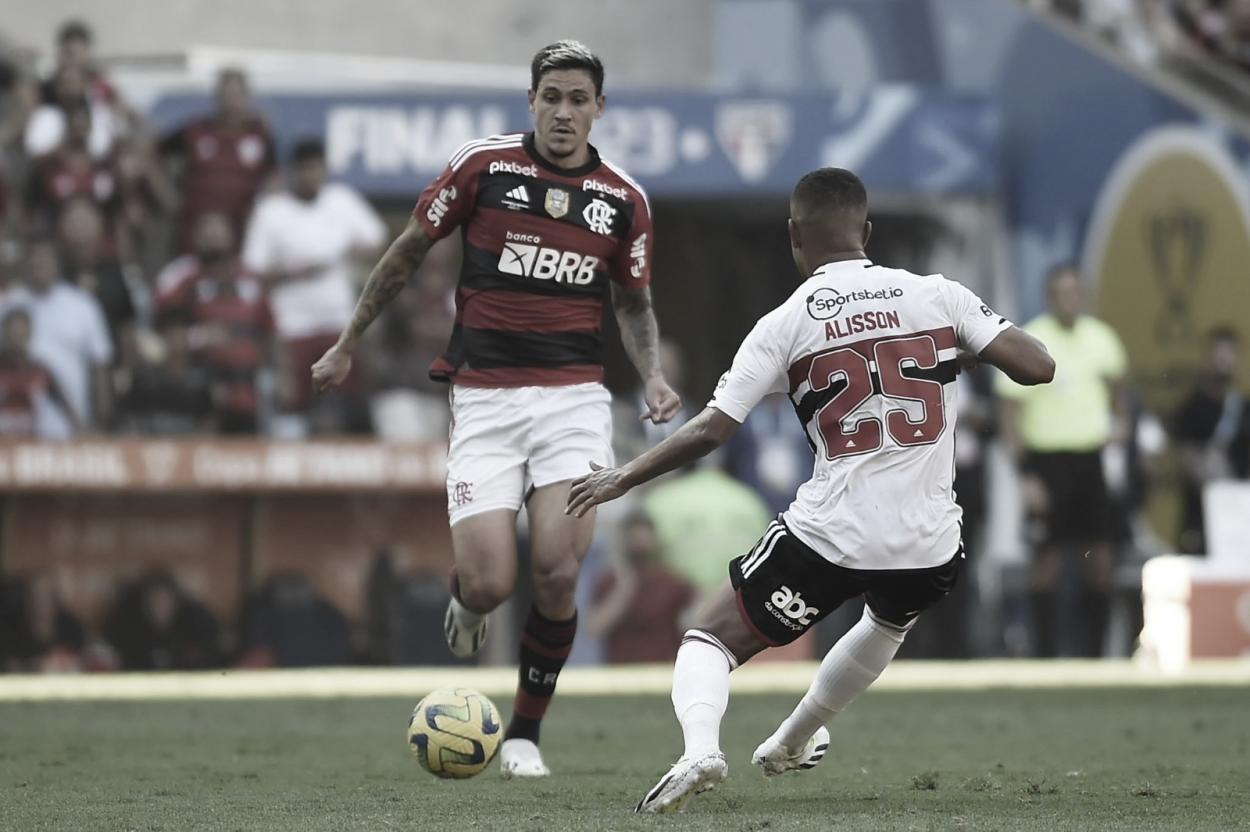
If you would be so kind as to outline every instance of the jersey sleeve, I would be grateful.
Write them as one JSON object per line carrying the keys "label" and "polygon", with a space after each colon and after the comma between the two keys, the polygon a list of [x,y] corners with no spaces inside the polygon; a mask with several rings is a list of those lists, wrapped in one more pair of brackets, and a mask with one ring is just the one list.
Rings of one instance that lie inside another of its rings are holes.
{"label": "jersey sleeve", "polygon": [[413,211],[428,238],[432,240],[445,238],[469,218],[475,203],[479,169],[473,159],[473,154],[466,155],[470,145],[465,145],[453,155],[447,167],[421,194]]}
{"label": "jersey sleeve", "polygon": [[955,328],[959,345],[969,352],[977,355],[1000,334],[1012,326],[1012,322],[997,313],[986,304],[974,293],[960,283],[943,278],[945,292]]}
{"label": "jersey sleeve", "polygon": [[611,271],[612,280],[628,288],[640,288],[649,285],[651,278],[651,269],[654,238],[652,219],[648,202],[645,196],[639,192],[633,219],[623,244],[614,259]]}
{"label": "jersey sleeve", "polygon": [[744,422],[752,409],[766,395],[788,391],[786,354],[789,350],[781,338],[782,307],[760,319],[738,349],[730,369],[722,376],[708,405],[719,410],[740,423]]}

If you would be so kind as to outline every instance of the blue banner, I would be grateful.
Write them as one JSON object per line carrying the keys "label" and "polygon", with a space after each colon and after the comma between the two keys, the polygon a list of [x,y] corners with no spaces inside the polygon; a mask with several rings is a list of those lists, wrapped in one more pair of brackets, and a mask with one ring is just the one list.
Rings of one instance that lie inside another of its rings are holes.
{"label": "blue banner", "polygon": [[[603,117],[593,128],[592,141],[604,156],[631,173],[654,197],[785,196],[804,173],[824,165],[848,167],[861,175],[875,195],[901,196],[987,193],[997,181],[998,120],[993,105],[983,98],[891,84],[860,95],[805,94],[748,96],[692,93],[612,94]],[[531,119],[523,93],[407,93],[261,96],[257,103],[270,122],[281,150],[309,135],[324,138],[333,175],[372,196],[411,199],[443,168],[457,146],[489,134],[530,129]],[[149,116],[162,133],[210,109],[210,101],[203,95],[175,95],[159,99]]]}

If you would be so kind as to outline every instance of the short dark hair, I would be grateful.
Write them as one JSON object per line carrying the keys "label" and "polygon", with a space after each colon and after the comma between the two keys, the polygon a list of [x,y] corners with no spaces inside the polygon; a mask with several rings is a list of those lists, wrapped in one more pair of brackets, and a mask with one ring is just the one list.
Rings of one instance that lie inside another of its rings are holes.
{"label": "short dark hair", "polygon": [[72,19],[65,22],[59,27],[57,37],[57,44],[62,45],[71,40],[81,40],[91,44],[93,41],[92,29],[83,21],[78,19]]}
{"label": "short dark hair", "polygon": [[578,69],[587,71],[592,78],[597,96],[602,94],[605,73],[602,61],[583,44],[576,40],[564,39],[548,45],[537,52],[531,63],[531,91],[537,91],[542,78],[548,72],[558,70]]}
{"label": "short dark hair", "polygon": [[292,164],[297,165],[309,161],[325,161],[325,148],[321,138],[309,137],[298,140],[291,151],[290,160]]}
{"label": "short dark hair", "polygon": [[848,212],[866,217],[868,205],[867,191],[862,181],[851,171],[839,168],[826,167],[811,171],[801,178],[793,190],[792,200],[806,212],[821,214],[843,214]]}
{"label": "short dark hair", "polygon": [[1225,324],[1214,326],[1207,332],[1207,342],[1210,347],[1223,342],[1231,343],[1234,347],[1239,347],[1241,342],[1241,333],[1231,325]]}

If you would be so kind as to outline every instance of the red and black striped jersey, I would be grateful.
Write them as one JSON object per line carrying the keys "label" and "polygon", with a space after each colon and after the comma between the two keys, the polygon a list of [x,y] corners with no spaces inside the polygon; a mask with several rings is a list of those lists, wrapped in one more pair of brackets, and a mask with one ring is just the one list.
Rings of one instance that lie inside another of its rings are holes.
{"label": "red and black striped jersey", "polygon": [[447,351],[429,367],[432,378],[470,386],[501,387],[565,385],[603,380],[601,333],[602,307],[611,280],[626,287],[640,288],[649,285],[653,242],[652,222],[646,194],[625,172],[600,157],[592,146],[590,160],[578,169],[559,169],[538,154],[532,133],[494,136],[464,145],[452,158],[446,170],[422,193],[413,212],[429,238],[438,240],[462,228],[464,254],[456,297],[455,324]]}

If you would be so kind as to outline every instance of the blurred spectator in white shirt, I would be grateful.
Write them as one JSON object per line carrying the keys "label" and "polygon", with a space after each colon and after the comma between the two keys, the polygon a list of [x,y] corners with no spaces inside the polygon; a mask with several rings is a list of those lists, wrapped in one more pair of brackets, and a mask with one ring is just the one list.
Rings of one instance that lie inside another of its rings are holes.
{"label": "blurred spectator in white shirt", "polygon": [[[355,270],[358,261],[374,257],[385,240],[386,226],[361,195],[346,185],[328,182],[324,148],[320,140],[307,140],[297,143],[292,156],[288,190],[268,195],[259,200],[249,225],[243,250],[244,267],[268,283],[278,337],[282,341],[288,367],[279,383],[285,411],[306,414],[312,405],[311,365],[335,343],[341,330],[350,322],[356,301]],[[357,419],[369,420],[364,400],[361,368],[356,366],[340,390],[350,415],[343,416],[350,424],[326,425],[327,429],[362,429]]]}
{"label": "blurred spectator in white shirt", "polygon": [[[114,352],[104,314],[98,301],[91,295],[61,280],[56,250],[50,242],[39,240],[30,245],[25,266],[27,286],[11,293],[4,303],[5,309],[19,307],[28,310],[32,325],[31,356],[51,371],[71,408],[88,428],[107,422],[111,409],[111,384],[109,368]],[[58,407],[39,406],[37,413],[37,432],[41,438],[64,439],[74,435],[72,423]]]}

